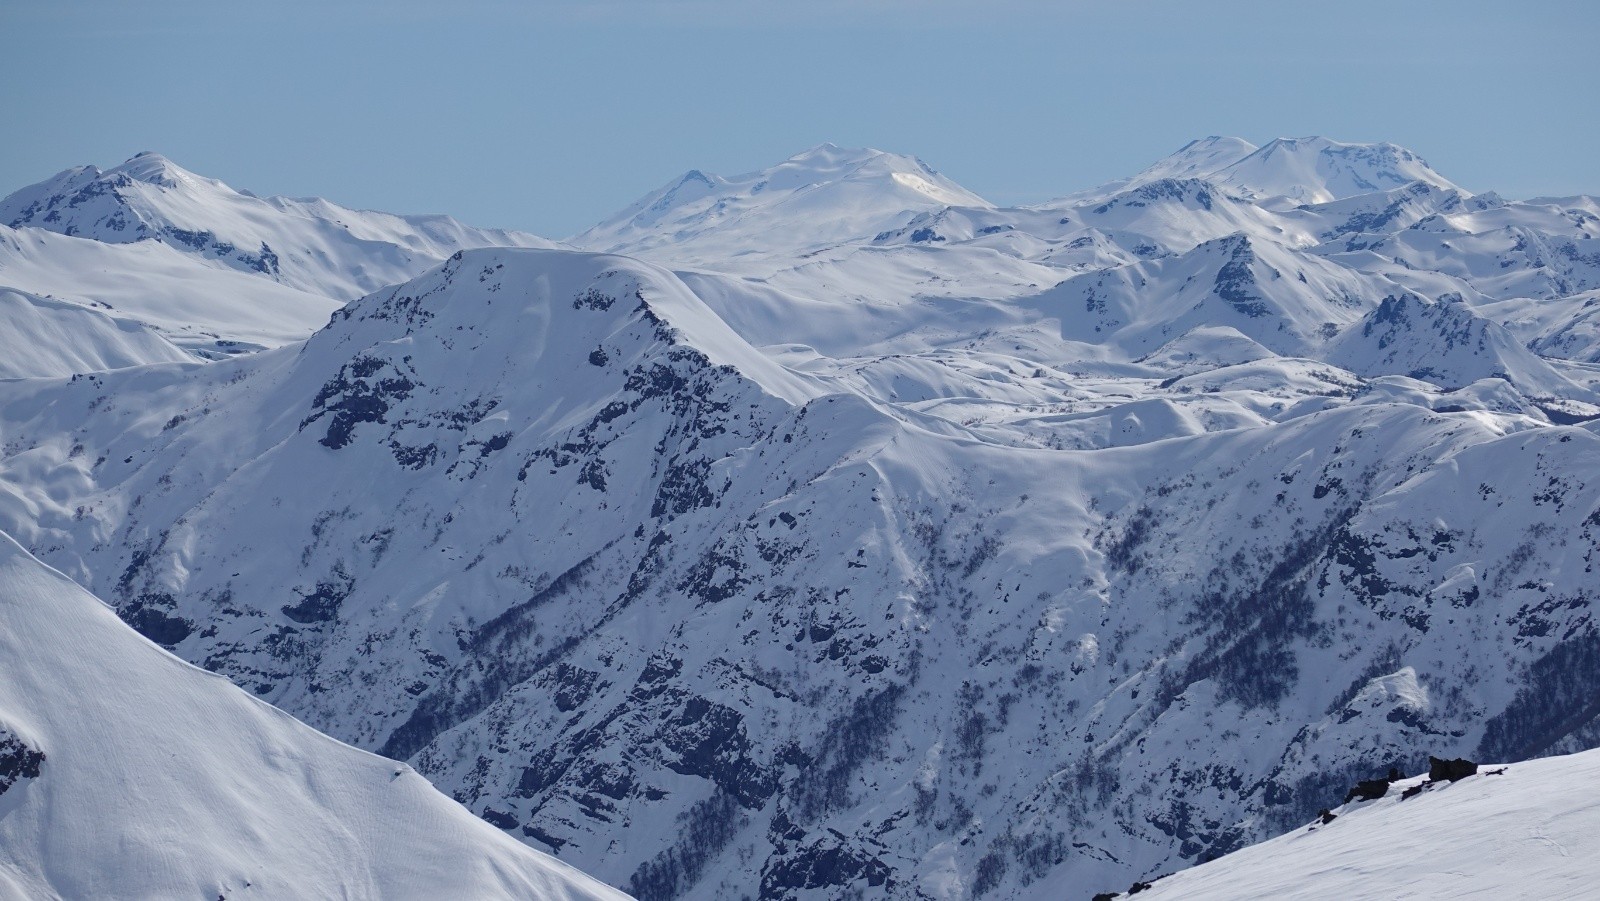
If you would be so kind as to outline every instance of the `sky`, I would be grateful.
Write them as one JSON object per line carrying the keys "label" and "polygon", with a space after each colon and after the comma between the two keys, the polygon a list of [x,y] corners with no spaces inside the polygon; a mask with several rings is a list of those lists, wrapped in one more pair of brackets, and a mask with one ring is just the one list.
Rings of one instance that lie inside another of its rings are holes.
{"label": "sky", "polygon": [[1229,133],[1254,141],[1318,134],[1344,141],[1391,141],[1410,147],[1458,185],[1512,197],[1600,192],[1600,108],[1590,72],[1600,37],[1600,3],[1593,0],[894,0],[519,0],[0,0],[0,50],[8,75],[0,96],[0,195],[84,162],[107,166],[152,149],[193,171],[263,194],[320,195],[349,206],[403,213],[448,213],[472,224],[524,229],[558,239],[582,230],[692,167],[730,175],[762,168],[824,141],[910,153],[997,204],[1038,202],[1134,172],[1196,137]]}

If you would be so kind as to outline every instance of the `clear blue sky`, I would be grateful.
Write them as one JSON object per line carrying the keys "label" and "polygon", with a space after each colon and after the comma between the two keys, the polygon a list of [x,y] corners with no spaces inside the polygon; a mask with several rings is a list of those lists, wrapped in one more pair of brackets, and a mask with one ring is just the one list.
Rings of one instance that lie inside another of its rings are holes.
{"label": "clear blue sky", "polygon": [[0,0],[0,53],[7,75],[0,97],[0,195],[79,162],[112,165],[140,150],[157,150],[190,169],[260,193],[325,196],[347,205],[403,212],[447,212],[475,224],[517,227],[559,238],[586,227],[690,167],[732,174],[768,165],[823,140],[913,153],[977,192],[1003,204],[1038,201],[1135,171],[1196,136],[1233,133],[1254,141],[1316,133],[1347,141],[1390,140],[1410,147],[1464,187],[1509,195],[1600,193],[1600,102],[1592,73],[1600,36],[1598,0],[1248,0],[585,0],[384,0]]}

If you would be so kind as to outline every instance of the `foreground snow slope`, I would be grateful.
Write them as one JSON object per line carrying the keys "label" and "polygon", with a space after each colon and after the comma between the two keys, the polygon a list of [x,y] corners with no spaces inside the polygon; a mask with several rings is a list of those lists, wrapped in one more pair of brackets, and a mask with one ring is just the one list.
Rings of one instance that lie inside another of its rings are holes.
{"label": "foreground snow slope", "polygon": [[1403,800],[1402,793],[1427,781],[1421,776],[1395,783],[1383,798],[1355,802],[1333,810],[1339,818],[1327,824],[1317,823],[1157,881],[1137,897],[1152,899],[1345,899],[1349,901],[1415,899],[1591,898],[1600,882],[1600,750],[1553,757],[1500,767],[1480,767],[1479,774],[1454,783],[1428,784],[1419,795]]}
{"label": "foreground snow slope", "polygon": [[0,783],[0,895],[17,898],[488,898],[597,899],[623,896],[510,839],[440,794],[408,767],[335,742],[219,678],[182,662],[134,633],[106,606],[0,534]]}

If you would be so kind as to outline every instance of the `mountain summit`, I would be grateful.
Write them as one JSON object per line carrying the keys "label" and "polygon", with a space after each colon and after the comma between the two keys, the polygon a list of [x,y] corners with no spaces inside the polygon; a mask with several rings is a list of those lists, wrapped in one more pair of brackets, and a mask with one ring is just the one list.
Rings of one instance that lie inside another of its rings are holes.
{"label": "mountain summit", "polygon": [[[872,236],[900,225],[916,213],[952,206],[991,207],[989,203],[914,157],[867,148],[851,149],[824,142],[774,166],[728,178],[692,170],[569,241],[586,249],[645,255],[671,248],[674,253],[733,256],[802,251]],[[751,239],[760,234],[759,247]]]}
{"label": "mountain summit", "polygon": [[15,228],[28,227],[110,244],[126,244],[153,241],[168,246],[212,268],[228,269],[266,278],[311,294],[347,300],[415,275],[460,249],[487,246],[550,247],[553,242],[525,233],[468,227],[447,216],[402,216],[349,209],[322,199],[262,198],[188,171],[158,154],[145,151],[108,170],[80,165],[0,199],[0,223]]}
{"label": "mountain summit", "polygon": [[1319,136],[1275,139],[1259,147],[1239,137],[1212,136],[1195,140],[1133,176],[1073,194],[1047,205],[1051,208],[1065,204],[1086,203],[1156,181],[1173,178],[1200,178],[1275,210],[1387,191],[1419,181],[1445,190],[1458,189],[1412,151],[1391,143],[1346,143]]}
{"label": "mountain summit", "polygon": [[1277,138],[1240,160],[1211,174],[1212,178],[1269,205],[1286,206],[1325,202],[1394,189],[1415,182],[1422,182],[1443,189],[1459,189],[1429,166],[1421,157],[1406,148],[1390,143],[1342,143],[1322,137]]}

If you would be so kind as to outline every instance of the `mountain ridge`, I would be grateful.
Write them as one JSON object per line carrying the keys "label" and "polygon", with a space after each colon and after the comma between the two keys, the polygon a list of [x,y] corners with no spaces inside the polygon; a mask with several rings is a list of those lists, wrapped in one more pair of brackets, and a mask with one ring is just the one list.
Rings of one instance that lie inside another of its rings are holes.
{"label": "mountain ridge", "polygon": [[[1247,193],[1188,171],[1264,161],[1247,141],[1195,142],[1147,181],[1055,207],[1000,208],[956,192],[916,158],[822,146],[745,177],[688,172],[623,212],[624,254],[559,247],[458,248],[402,280],[327,306],[320,323],[210,362],[86,372],[65,352],[53,376],[0,381],[0,528],[107,600],[134,630],[343,741],[398,757],[500,831],[643,898],[1056,898],[1075,887],[1128,885],[1301,827],[1379,762],[1414,771],[1425,752],[1511,760],[1592,746],[1598,732],[1586,687],[1600,670],[1587,572],[1600,545],[1600,370],[1592,362],[1589,242],[1600,221],[1584,203],[1528,204],[1410,179],[1398,148],[1280,141],[1264,159],[1310,185],[1375,191],[1287,208],[1266,177]],[[85,261],[121,272],[217,273],[207,284],[285,286],[153,240],[115,244],[23,227],[0,231],[0,267],[65,300]],[[179,295],[147,291],[139,312],[168,326],[195,315]],[[147,158],[150,179],[180,178]]]}

